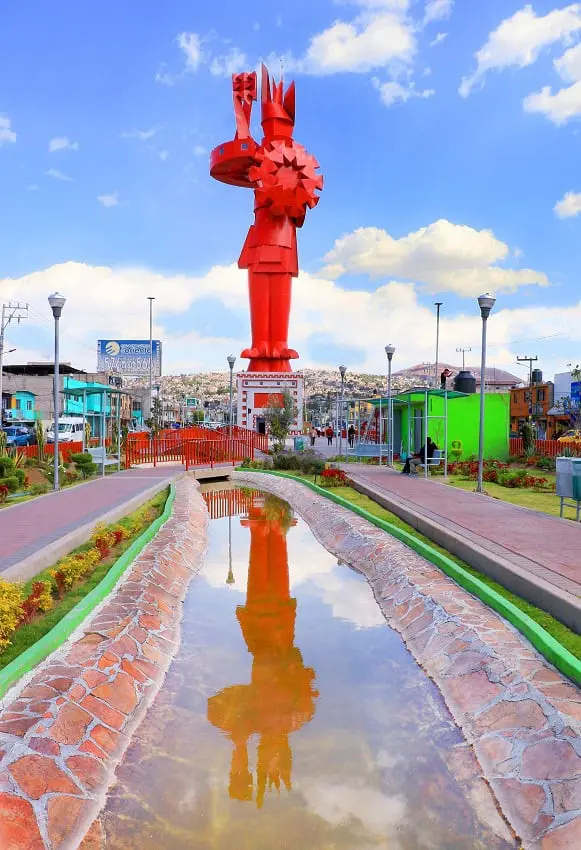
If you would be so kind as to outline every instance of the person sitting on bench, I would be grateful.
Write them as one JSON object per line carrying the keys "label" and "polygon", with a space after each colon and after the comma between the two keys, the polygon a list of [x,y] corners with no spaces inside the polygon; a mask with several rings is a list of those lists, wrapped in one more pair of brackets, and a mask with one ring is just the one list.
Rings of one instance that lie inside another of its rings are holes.
{"label": "person sitting on bench", "polygon": [[423,446],[418,453],[407,457],[402,473],[403,474],[416,474],[416,466],[418,463],[422,465],[428,463],[433,457],[435,452],[438,448],[434,441],[429,436],[427,439],[427,446]]}

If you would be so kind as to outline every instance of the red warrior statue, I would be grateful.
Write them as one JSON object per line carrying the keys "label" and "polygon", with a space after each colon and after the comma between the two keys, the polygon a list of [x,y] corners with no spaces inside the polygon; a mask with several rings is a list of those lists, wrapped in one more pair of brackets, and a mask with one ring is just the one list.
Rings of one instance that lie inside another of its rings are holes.
{"label": "red warrior statue", "polygon": [[317,173],[318,161],[293,139],[295,112],[295,86],[293,81],[285,93],[283,82],[277,85],[263,64],[262,71],[262,125],[264,137],[260,146],[252,138],[250,128],[252,105],[257,99],[257,73],[245,73],[232,76],[236,130],[235,139],[212,151],[210,172],[212,177],[228,184],[255,189],[255,221],[250,229],[239,260],[239,267],[248,270],[252,339],[251,347],[244,350],[241,356],[250,360],[248,372],[291,372],[290,360],[300,356],[288,343],[292,278],[298,276],[298,262],[296,229],[303,226],[307,209],[315,207],[319,199],[317,192],[323,188],[323,177]]}

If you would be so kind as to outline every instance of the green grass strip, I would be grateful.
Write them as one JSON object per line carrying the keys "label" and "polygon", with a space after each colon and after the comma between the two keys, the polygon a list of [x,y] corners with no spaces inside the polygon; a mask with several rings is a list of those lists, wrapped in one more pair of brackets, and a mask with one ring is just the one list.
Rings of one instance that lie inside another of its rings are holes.
{"label": "green grass strip", "polygon": [[[385,531],[408,546],[437,567],[461,586],[504,617],[521,633],[526,637],[541,654],[558,669],[577,684],[581,685],[581,661],[531,617],[509,600],[503,597],[500,593],[446,555],[439,552],[431,545],[419,539],[413,534],[385,520],[375,516],[364,508],[350,502],[330,489],[323,488],[303,478],[284,472],[265,470],[263,474],[273,475],[302,483],[313,491],[352,511],[375,526]],[[240,469],[241,472],[253,471],[262,471]]]}
{"label": "green grass strip", "polygon": [[175,485],[171,483],[168,497],[163,511],[121,555],[96,587],[89,593],[46,634],[0,671],[0,699],[12,685],[44,660],[53,652],[60,647],[92,612],[112,591],[129,566],[156,534],[165,522],[170,518],[175,497]]}

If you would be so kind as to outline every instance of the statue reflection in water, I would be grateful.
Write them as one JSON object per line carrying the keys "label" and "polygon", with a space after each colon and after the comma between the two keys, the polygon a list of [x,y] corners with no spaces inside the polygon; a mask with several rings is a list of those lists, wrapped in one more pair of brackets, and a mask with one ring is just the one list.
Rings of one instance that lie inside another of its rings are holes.
{"label": "statue reflection in water", "polygon": [[[226,733],[233,743],[229,788],[230,798],[245,801],[255,800],[258,807],[262,806],[266,790],[280,789],[281,784],[291,791],[292,755],[289,735],[313,719],[317,695],[314,669],[305,666],[299,649],[294,646],[296,609],[296,601],[290,595],[286,532],[296,523],[288,505],[272,496],[252,493],[246,504],[246,514],[240,523],[250,529],[250,553],[246,605],[238,606],[236,613],[248,650],[253,656],[251,680],[249,684],[227,687],[208,700],[208,719],[216,727]],[[249,739],[254,735],[258,737],[256,778],[249,769]]]}

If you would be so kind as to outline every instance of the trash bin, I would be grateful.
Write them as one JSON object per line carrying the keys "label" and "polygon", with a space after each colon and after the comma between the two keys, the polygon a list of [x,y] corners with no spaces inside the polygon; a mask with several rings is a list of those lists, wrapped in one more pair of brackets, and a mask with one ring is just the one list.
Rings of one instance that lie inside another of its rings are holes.
{"label": "trash bin", "polygon": [[572,482],[572,495],[574,500],[581,501],[581,458],[571,459],[571,463],[573,475]]}
{"label": "trash bin", "polygon": [[298,452],[300,452],[304,451],[304,439],[301,437],[295,437],[294,440],[294,450]]}

